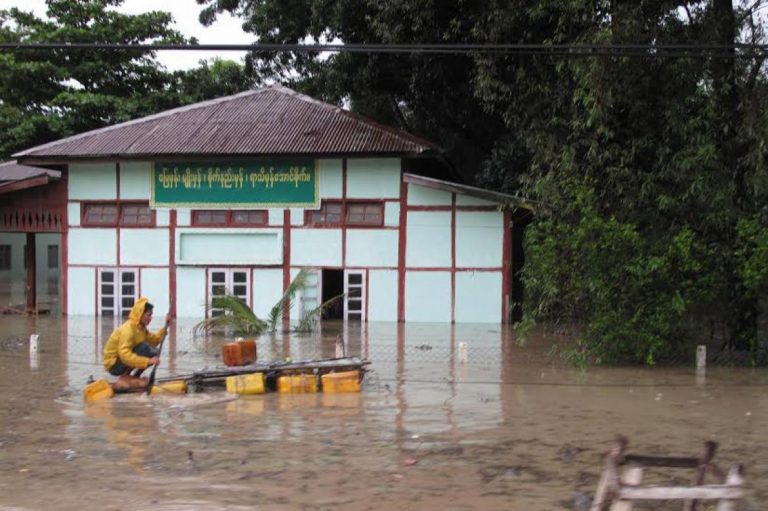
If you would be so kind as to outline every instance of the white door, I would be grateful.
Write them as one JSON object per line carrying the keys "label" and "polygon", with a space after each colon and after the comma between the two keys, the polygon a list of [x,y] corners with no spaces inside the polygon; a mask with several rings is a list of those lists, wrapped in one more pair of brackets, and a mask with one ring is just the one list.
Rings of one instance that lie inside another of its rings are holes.
{"label": "white door", "polygon": [[308,274],[306,284],[302,290],[299,303],[299,319],[301,319],[308,313],[320,306],[322,302],[322,274],[321,270],[316,269],[308,271]]}
{"label": "white door", "polygon": [[[209,305],[212,304],[214,298],[218,296],[223,296],[227,294],[235,296],[242,299],[245,303],[251,306],[250,295],[250,270],[246,269],[212,268],[208,270],[208,293]],[[209,314],[213,317],[223,314],[225,310],[212,308]]]}
{"label": "white door", "polygon": [[365,271],[355,270],[346,270],[344,277],[344,320],[365,321]]}
{"label": "white door", "polygon": [[112,316],[127,317],[135,301],[138,297],[138,270],[134,269],[112,268],[100,268],[98,272],[98,314],[104,316]]}

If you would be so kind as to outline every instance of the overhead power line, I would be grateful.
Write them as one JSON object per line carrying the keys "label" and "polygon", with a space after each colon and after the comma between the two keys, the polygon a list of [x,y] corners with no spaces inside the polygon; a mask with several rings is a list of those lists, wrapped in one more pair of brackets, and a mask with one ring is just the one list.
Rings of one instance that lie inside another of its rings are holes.
{"label": "overhead power line", "polygon": [[301,53],[364,53],[473,55],[471,54],[514,56],[546,55],[553,56],[595,57],[612,56],[646,58],[672,57],[679,58],[768,58],[768,45],[756,44],[714,45],[674,44],[649,45],[645,44],[612,44],[608,45],[588,44],[261,44],[134,44],[49,42],[45,43],[7,43],[0,43],[0,51],[7,52],[34,51],[69,50],[214,51],[288,52]]}

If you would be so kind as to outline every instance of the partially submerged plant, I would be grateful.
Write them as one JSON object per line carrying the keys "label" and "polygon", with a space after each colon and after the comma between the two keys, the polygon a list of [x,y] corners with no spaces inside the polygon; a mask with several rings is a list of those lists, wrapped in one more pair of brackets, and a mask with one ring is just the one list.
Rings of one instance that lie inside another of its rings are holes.
{"label": "partially submerged plant", "polygon": [[[293,279],[280,298],[271,309],[267,319],[259,319],[242,298],[228,294],[214,297],[211,302],[206,308],[208,317],[195,325],[194,329],[196,333],[208,334],[216,330],[231,329],[235,335],[250,336],[256,336],[268,331],[272,333],[276,332],[278,324],[297,293],[304,289],[307,285],[310,274],[309,269],[303,268]],[[309,332],[325,310],[345,295],[341,294],[330,299],[310,311],[305,312],[293,330],[297,332]],[[214,316],[209,314],[214,310],[220,310],[224,313]]]}

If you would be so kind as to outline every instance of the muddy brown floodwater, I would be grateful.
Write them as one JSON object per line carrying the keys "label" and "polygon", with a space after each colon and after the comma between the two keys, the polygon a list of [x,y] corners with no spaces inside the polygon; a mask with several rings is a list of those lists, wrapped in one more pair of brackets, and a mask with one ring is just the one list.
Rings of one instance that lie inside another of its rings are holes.
{"label": "muddy brown floodwater", "polygon": [[[560,365],[545,357],[552,340],[545,335],[519,347],[511,331],[497,326],[469,325],[324,324],[322,332],[309,336],[264,336],[258,340],[259,359],[334,357],[342,344],[348,355],[362,356],[372,361],[361,394],[231,396],[217,390],[183,396],[121,396],[92,405],[84,404],[81,394],[89,375],[103,376],[100,360],[101,343],[115,324],[95,318],[23,317],[3,316],[0,325],[0,509],[131,510],[548,510],[571,509],[594,492],[601,468],[600,456],[618,432],[629,437],[632,453],[698,455],[707,439],[721,444],[715,460],[724,467],[743,462],[748,497],[739,509],[762,509],[768,497],[768,370],[711,368],[699,375],[691,368],[596,368],[583,371]],[[179,321],[169,335],[158,377],[217,367],[223,338],[194,338],[190,322]],[[661,482],[688,483],[694,474],[682,471],[658,476]],[[38,352],[30,353],[29,334],[40,334]],[[460,343],[467,343],[466,360],[461,357]],[[657,505],[640,509],[673,509]]]}

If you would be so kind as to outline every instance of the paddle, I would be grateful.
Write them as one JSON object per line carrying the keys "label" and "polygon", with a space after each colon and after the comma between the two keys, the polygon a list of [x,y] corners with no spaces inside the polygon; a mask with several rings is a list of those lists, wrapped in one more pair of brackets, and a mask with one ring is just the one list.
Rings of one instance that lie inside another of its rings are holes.
{"label": "paddle", "polygon": [[[149,395],[150,394],[155,381],[156,370],[159,363],[158,359],[158,363],[154,365],[150,374],[146,388],[146,394]],[[169,329],[170,319],[166,322],[163,336],[158,347],[157,356],[159,358],[161,354],[163,345]]]}

